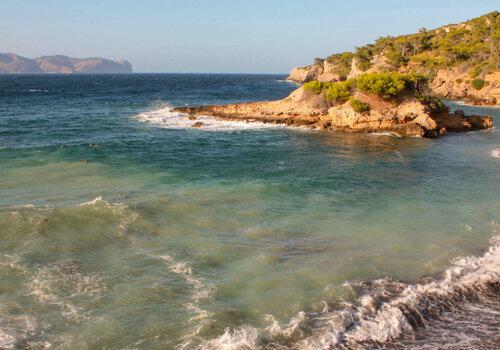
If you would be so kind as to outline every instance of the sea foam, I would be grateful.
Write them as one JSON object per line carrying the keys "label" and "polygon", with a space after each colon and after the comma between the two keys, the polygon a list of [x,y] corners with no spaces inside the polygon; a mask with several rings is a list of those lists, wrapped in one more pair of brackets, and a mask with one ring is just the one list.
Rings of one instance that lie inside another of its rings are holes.
{"label": "sea foam", "polygon": [[381,279],[359,284],[347,284],[353,288],[362,288],[365,292],[356,302],[339,305],[326,305],[321,312],[299,312],[288,324],[282,325],[271,316],[267,316],[269,325],[263,329],[247,326],[232,330],[228,329],[218,338],[206,341],[202,345],[202,349],[222,349],[226,350],[283,348],[306,349],[358,348],[368,344],[383,344],[414,331],[437,319],[444,313],[449,313],[465,304],[486,302],[497,297],[500,280],[500,236],[496,236],[491,241],[490,249],[481,257],[468,257],[457,259],[450,268],[445,271],[440,278],[428,279],[421,283],[408,284],[390,279]]}
{"label": "sea foam", "polygon": [[[135,118],[139,121],[151,124],[158,127],[169,129],[188,129],[206,131],[227,131],[250,130],[255,130],[271,128],[286,128],[286,126],[281,125],[258,122],[230,121],[221,120],[211,116],[198,116],[193,120],[189,119],[186,114],[175,112],[171,106],[166,105],[155,109],[138,114]],[[201,127],[193,127],[193,124],[198,122],[203,123]]]}

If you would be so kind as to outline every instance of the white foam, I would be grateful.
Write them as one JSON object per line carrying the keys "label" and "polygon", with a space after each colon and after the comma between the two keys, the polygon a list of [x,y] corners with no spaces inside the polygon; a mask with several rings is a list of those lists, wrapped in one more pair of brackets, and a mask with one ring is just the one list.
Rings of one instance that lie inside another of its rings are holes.
{"label": "white foam", "polygon": [[500,149],[495,149],[491,151],[490,154],[493,158],[500,158]]}
{"label": "white foam", "polygon": [[[406,332],[411,332],[415,325],[411,322],[425,322],[445,306],[449,307],[466,302],[468,296],[481,300],[488,294],[489,288],[500,280],[500,235],[492,238],[490,250],[483,257],[469,257],[458,259],[454,262],[453,266],[446,270],[441,279],[432,280],[428,283],[405,284],[384,279],[372,281],[372,286],[379,289],[379,295],[384,297],[379,303],[370,295],[362,295],[355,304],[344,303],[342,308],[331,311],[326,306],[322,312],[300,312],[286,325],[281,325],[268,315],[268,326],[262,329],[246,326],[233,330],[228,329],[220,337],[204,342],[201,348],[228,350],[266,348],[266,344],[293,344],[293,349],[329,349],[337,347],[358,347],[368,342],[384,343],[397,338]],[[387,301],[383,301],[389,295],[394,295]]]}
{"label": "white foam", "polygon": [[197,342],[200,332],[208,323],[212,314],[201,307],[201,304],[212,298],[215,292],[215,286],[211,283],[195,275],[190,265],[182,261],[178,261],[171,256],[166,254],[160,255],[145,249],[140,248],[133,244],[135,250],[140,254],[165,262],[168,270],[182,278],[190,290],[189,301],[183,304],[184,309],[192,315],[188,320],[192,325],[181,338],[182,342],[179,346],[179,349],[188,349],[193,348],[193,344]]}
{"label": "white foam", "polygon": [[[162,107],[141,113],[135,117],[136,120],[154,125],[158,127],[169,129],[188,129],[204,131],[227,131],[250,130],[255,130],[271,128],[285,128],[288,126],[258,122],[232,121],[221,120],[211,116],[197,116],[195,120],[190,120],[186,114],[174,112],[172,106],[162,106]],[[193,127],[193,124],[198,122],[204,123],[201,127]]]}
{"label": "white foam", "polygon": [[399,134],[394,132],[372,132],[368,134],[374,136],[384,136],[399,137],[403,137]]}
{"label": "white foam", "polygon": [[81,203],[76,206],[80,207],[84,207],[86,206],[98,209],[100,207],[104,207],[112,211],[112,213],[120,218],[117,228],[116,235],[119,236],[123,235],[127,231],[127,226],[134,222],[137,218],[138,214],[130,210],[128,206],[122,203],[110,203],[98,196],[94,199],[86,202]]}
{"label": "white foam", "polygon": [[2,313],[0,315],[0,349],[16,349],[20,348],[20,345],[24,343],[30,343],[28,340],[32,335],[39,332],[38,325],[31,317],[24,315],[10,315]]}
{"label": "white foam", "polygon": [[[88,319],[87,315],[83,314],[81,308],[71,302],[74,297],[80,296],[96,299],[100,299],[106,291],[106,286],[102,275],[87,273],[78,263],[71,261],[58,261],[54,263],[39,267],[29,279],[30,281],[27,286],[31,291],[28,295],[33,296],[39,303],[59,306],[62,316],[72,320],[77,320]],[[65,285],[66,289],[63,294],[53,285]]]}

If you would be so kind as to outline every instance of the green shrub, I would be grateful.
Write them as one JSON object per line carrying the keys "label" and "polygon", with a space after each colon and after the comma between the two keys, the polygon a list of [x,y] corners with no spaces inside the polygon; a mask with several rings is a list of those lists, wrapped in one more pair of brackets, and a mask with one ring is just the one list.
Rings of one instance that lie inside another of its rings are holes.
{"label": "green shrub", "polygon": [[397,96],[408,87],[407,85],[410,81],[407,75],[396,73],[375,73],[373,74],[364,74],[357,77],[356,84],[357,88],[363,91],[376,94],[385,99],[390,99]]}
{"label": "green shrub", "polygon": [[475,78],[477,79],[473,79],[471,82],[472,87],[477,90],[481,90],[486,84],[486,83],[483,79]]}
{"label": "green shrub", "polygon": [[418,100],[429,107],[432,111],[439,112],[446,111],[448,108],[438,97],[425,95],[419,95],[418,93],[417,98]]}
{"label": "green shrub", "polygon": [[304,89],[307,90],[313,91],[315,94],[319,94],[324,90],[328,88],[328,83],[324,82],[314,81],[310,81],[312,82],[308,82],[303,85]]}
{"label": "green shrub", "polygon": [[395,68],[400,67],[400,66],[405,64],[408,62],[408,58],[405,57],[399,49],[392,47],[388,47],[390,48],[387,48],[384,54],[390,64]]}
{"label": "green shrub", "polygon": [[354,98],[355,97],[351,97],[349,100],[350,104],[354,110],[355,112],[362,113],[367,112],[371,109],[370,108],[369,104],[363,102]]}
{"label": "green shrub", "polygon": [[329,101],[343,101],[348,100],[352,93],[351,91],[353,86],[353,80],[347,80],[342,82],[326,82],[312,81],[304,84],[304,89],[312,91],[316,94],[320,94],[321,92],[326,91],[326,99]]}
{"label": "green shrub", "polygon": [[372,49],[373,45],[368,45],[361,47],[357,47],[355,53],[354,57],[356,58],[356,65],[361,71],[365,71],[371,67],[371,62],[373,55],[373,51]]}
{"label": "green shrub", "polygon": [[324,59],[320,58],[315,58],[314,63],[317,65],[323,65],[324,61]]}
{"label": "green shrub", "polygon": [[[412,67],[428,75],[435,75],[440,68],[449,68],[463,64],[470,67],[471,79],[479,77],[490,69],[494,71],[500,68],[500,14],[498,10],[482,16],[465,22],[461,25],[453,25],[433,30],[427,30],[423,27],[418,33],[394,37],[388,36],[377,39],[374,43],[356,48],[354,55],[357,67],[362,71],[369,69],[372,65],[373,58],[382,55],[386,57],[391,65],[390,69],[395,70],[400,67],[408,67],[410,62]],[[342,77],[347,76],[352,53],[346,52],[342,54],[331,55],[329,59],[338,60],[339,64],[338,72]]]}
{"label": "green shrub", "polygon": [[421,64],[423,67],[428,69],[433,70],[443,67],[447,67],[446,66],[447,61],[443,58],[438,56],[437,57],[431,52],[425,52],[410,56],[408,58],[409,62],[413,62]]}
{"label": "green shrub", "polygon": [[342,82],[330,83],[326,95],[327,100],[332,101],[339,101],[339,102],[347,100],[352,95],[353,80],[347,80]]}
{"label": "green shrub", "polygon": [[338,54],[334,54],[328,57],[327,60],[335,65],[336,65],[335,70],[335,72],[339,75],[341,79],[346,79],[349,74],[351,69],[351,65],[354,55],[352,52],[343,52],[345,53]]}
{"label": "green shrub", "polygon": [[469,75],[471,78],[475,78],[478,77],[481,73],[484,67],[484,65],[483,64],[479,64],[477,65],[476,65],[469,70]]}

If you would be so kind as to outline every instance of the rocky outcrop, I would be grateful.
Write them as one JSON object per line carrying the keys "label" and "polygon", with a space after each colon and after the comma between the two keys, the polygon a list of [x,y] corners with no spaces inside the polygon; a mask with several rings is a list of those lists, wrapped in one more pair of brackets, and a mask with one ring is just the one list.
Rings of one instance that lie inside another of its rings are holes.
{"label": "rocky outcrop", "polygon": [[378,38],[372,43],[359,47],[353,52],[341,52],[332,54],[327,59],[316,58],[314,65],[293,69],[288,79],[298,83],[304,83],[312,81],[334,82],[339,80],[339,74],[345,79],[355,78],[361,74],[380,73],[416,73],[428,77],[430,91],[434,96],[465,101],[470,104],[489,105],[500,105],[500,49],[498,35],[500,28],[500,12],[494,11],[461,23],[451,24],[429,30],[422,28],[416,33],[394,36],[386,36]]}
{"label": "rocky outcrop", "polygon": [[291,81],[299,83],[303,83],[315,80],[318,80],[318,78],[323,72],[324,68],[322,63],[320,64],[314,64],[309,66],[293,68],[290,74],[287,79]]}
{"label": "rocky outcrop", "polygon": [[3,54],[0,53],[0,74],[40,74],[44,73],[63,74],[90,74],[94,73],[103,74],[109,74],[132,73],[132,66],[128,61],[122,60],[114,61],[102,58],[76,58],[60,55],[39,57],[35,59],[31,59],[11,53]]}
{"label": "rocky outcrop", "polygon": [[288,80],[298,83],[303,83],[315,80],[323,82],[329,82],[340,81],[341,79],[340,75],[336,71],[336,65],[326,59],[325,61],[316,62],[316,63],[310,66],[302,67],[298,67],[293,69],[287,79]]}
{"label": "rocky outcrop", "polygon": [[471,116],[467,117],[460,111],[450,115],[446,110],[437,112],[409,94],[399,97],[397,103],[384,100],[374,95],[357,92],[354,97],[359,100],[370,104],[370,112],[358,113],[352,108],[349,102],[334,105],[327,100],[324,93],[316,94],[301,87],[286,98],[278,101],[235,104],[213,106],[176,108],[177,112],[186,113],[192,120],[198,116],[211,116],[224,120],[253,121],[294,126],[304,126],[329,131],[368,132],[388,132],[403,136],[413,136],[434,137],[451,132],[457,132],[491,128],[493,124],[491,117]]}
{"label": "rocky outcrop", "polygon": [[[480,77],[485,83],[484,87],[477,89],[472,86],[473,78],[470,77],[468,70],[461,67],[457,67],[452,69],[443,69],[439,70],[434,78],[429,83],[430,92],[437,96],[457,100],[464,100],[472,104],[487,105],[500,105],[500,71],[494,71]],[[298,68],[294,68],[288,78],[288,80],[298,83],[305,83],[310,81],[335,82],[340,80],[339,76],[335,71],[335,66],[325,60],[324,62],[305,67]],[[361,74],[392,71],[384,56],[377,56],[372,63],[372,65],[367,71],[361,71],[358,67],[355,60],[352,61],[351,68],[348,78],[354,78]],[[407,72],[409,69],[400,69],[399,72]]]}
{"label": "rocky outcrop", "polygon": [[459,67],[454,69],[446,70],[439,70],[436,77],[430,82],[430,87],[436,95],[451,99],[462,100],[466,100],[474,104],[478,104],[493,105],[500,104],[500,71],[496,71],[485,75],[481,77],[485,84],[481,89],[477,89],[472,86],[472,79],[467,72],[462,70]]}

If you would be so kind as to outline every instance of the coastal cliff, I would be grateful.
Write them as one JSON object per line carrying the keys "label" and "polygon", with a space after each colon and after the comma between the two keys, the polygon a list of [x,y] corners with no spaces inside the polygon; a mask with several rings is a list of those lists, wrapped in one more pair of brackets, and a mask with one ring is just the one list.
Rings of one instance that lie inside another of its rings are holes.
{"label": "coastal cliff", "polygon": [[304,126],[329,131],[366,132],[384,132],[402,136],[436,137],[451,132],[460,132],[491,128],[493,124],[492,117],[466,116],[461,110],[451,114],[439,99],[424,95],[428,88],[425,77],[400,74],[375,73],[361,75],[356,78],[340,82],[310,82],[299,88],[284,99],[276,101],[234,104],[213,106],[175,108],[175,112],[186,113],[193,122],[193,127],[203,127],[203,123],[195,121],[200,116],[211,116],[224,120],[253,121],[294,126]]}
{"label": "coastal cliff", "polygon": [[437,96],[460,100],[466,100],[473,104],[500,105],[500,12],[493,12],[462,23],[444,26],[433,30],[422,29],[415,34],[393,37],[383,37],[368,45],[356,48],[355,52],[345,52],[332,55],[325,59],[317,58],[312,65],[294,68],[287,79],[299,83],[304,83],[312,81],[329,82],[340,81],[367,73],[388,72],[397,72],[402,73],[415,72],[428,76],[430,92]]}
{"label": "coastal cliff", "polygon": [[99,57],[91,58],[75,58],[61,55],[49,56],[43,56],[33,59],[24,57],[11,53],[0,53],[0,74],[42,74],[46,73],[59,74],[109,74],[132,73],[132,66],[127,60],[119,60],[115,61]]}

